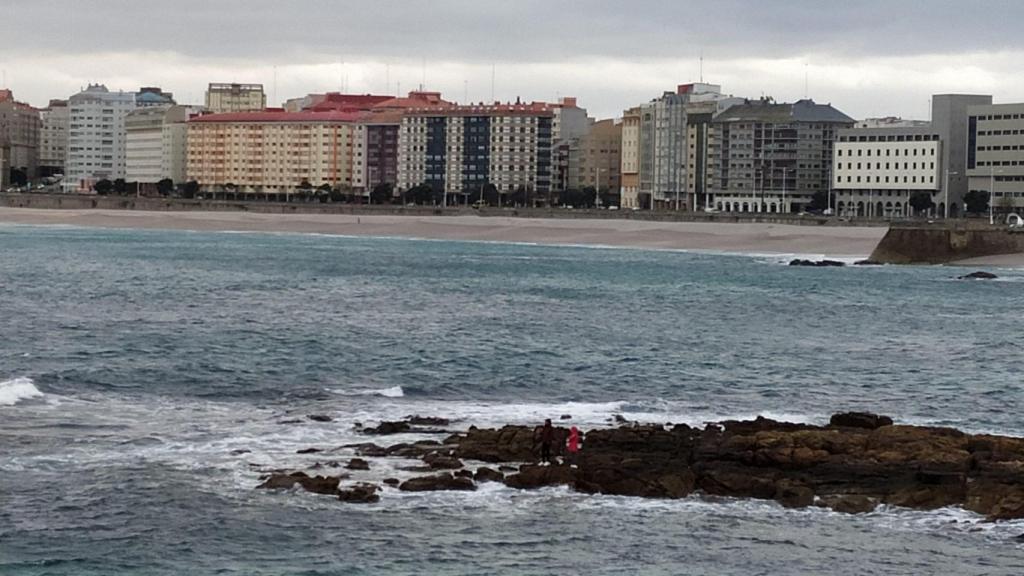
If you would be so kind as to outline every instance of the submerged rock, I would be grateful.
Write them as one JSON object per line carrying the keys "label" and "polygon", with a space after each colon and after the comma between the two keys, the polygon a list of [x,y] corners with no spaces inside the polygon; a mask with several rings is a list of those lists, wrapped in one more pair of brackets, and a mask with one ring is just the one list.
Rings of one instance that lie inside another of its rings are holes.
{"label": "submerged rock", "polygon": [[789,262],[788,266],[817,267],[841,267],[846,266],[844,262],[826,259],[824,260],[816,261],[804,259],[794,259]]}
{"label": "submerged rock", "polygon": [[442,417],[431,417],[415,415],[406,417],[405,422],[413,426],[447,426],[450,424],[450,420]]}
{"label": "submerged rock", "polygon": [[427,476],[412,478],[400,484],[399,489],[403,491],[413,492],[428,491],[439,491],[462,490],[471,491],[477,489],[474,483],[471,479],[464,477],[457,477],[449,473],[445,473],[432,476]]}
{"label": "submerged rock", "polygon": [[309,476],[302,472],[294,472],[289,474],[274,473],[269,476],[266,481],[256,487],[259,489],[289,489],[297,484],[307,491],[320,494],[333,494],[337,492],[341,477]]}
{"label": "submerged rock", "polygon": [[352,470],[369,470],[370,468],[369,464],[366,460],[359,458],[353,458],[347,464],[346,468]]}
{"label": "submerged rock", "polygon": [[474,479],[477,483],[484,482],[503,482],[505,478],[504,474],[491,468],[485,467],[479,467],[474,475]]}
{"label": "submerged rock", "polygon": [[324,450],[317,448],[308,448],[304,449],[301,449],[296,451],[297,454],[310,454],[322,452]]}
{"label": "submerged rock", "polygon": [[361,431],[366,434],[379,435],[387,435],[403,433],[411,431],[411,426],[408,422],[400,421],[393,422],[385,421],[374,427],[362,428]]}
{"label": "submerged rock", "polygon": [[307,419],[317,422],[332,422],[333,418],[330,415],[314,414],[312,415],[307,415]]}
{"label": "submerged rock", "polygon": [[964,275],[960,276],[957,278],[961,280],[974,279],[996,279],[999,277],[993,273],[982,271],[977,271]]}

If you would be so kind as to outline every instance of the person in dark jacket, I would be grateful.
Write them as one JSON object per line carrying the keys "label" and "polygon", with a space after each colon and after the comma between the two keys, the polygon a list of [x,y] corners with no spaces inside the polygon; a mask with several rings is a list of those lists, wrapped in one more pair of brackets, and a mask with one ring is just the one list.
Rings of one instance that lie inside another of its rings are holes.
{"label": "person in dark jacket", "polygon": [[546,419],[543,426],[539,430],[539,437],[541,448],[541,461],[550,464],[551,460],[551,448],[554,441],[555,432],[550,419]]}

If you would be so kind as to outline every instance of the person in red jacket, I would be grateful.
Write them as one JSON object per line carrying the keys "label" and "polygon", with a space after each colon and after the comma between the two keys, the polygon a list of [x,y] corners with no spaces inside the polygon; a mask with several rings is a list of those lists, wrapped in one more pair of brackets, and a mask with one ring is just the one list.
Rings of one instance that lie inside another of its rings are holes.
{"label": "person in red jacket", "polygon": [[580,449],[581,439],[579,429],[575,426],[571,426],[567,439],[566,446],[566,460],[573,468],[577,467],[577,456]]}

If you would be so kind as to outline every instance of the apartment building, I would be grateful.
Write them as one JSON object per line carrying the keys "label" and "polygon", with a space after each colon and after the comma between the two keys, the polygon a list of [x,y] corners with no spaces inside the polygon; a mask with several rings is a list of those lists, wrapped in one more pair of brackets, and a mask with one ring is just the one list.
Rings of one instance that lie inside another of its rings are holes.
{"label": "apartment building", "polygon": [[460,195],[467,202],[471,194],[481,195],[490,190],[500,197],[508,193],[522,193],[528,203],[548,198],[552,181],[552,148],[555,107],[548,103],[527,103],[458,105],[442,108],[433,106],[407,109],[403,115],[399,137],[398,187],[401,191],[424,183],[451,197]]}
{"label": "apartment building", "polygon": [[640,141],[641,119],[641,111],[638,106],[625,111],[622,120],[622,137],[620,147],[620,203],[623,208],[651,208],[641,203],[639,191]]}
{"label": "apartment building", "polygon": [[205,103],[206,108],[215,114],[240,112],[261,111],[267,107],[266,98],[262,84],[216,83],[210,83],[206,92]]}
{"label": "apartment building", "polygon": [[968,131],[966,167],[969,190],[988,194],[994,213],[1016,212],[1024,209],[1024,103],[974,105],[967,108]]}
{"label": "apartment building", "polygon": [[2,149],[3,162],[0,166],[0,188],[5,188],[13,181],[18,184],[35,180],[38,176],[39,154],[41,122],[38,110],[27,104],[16,100],[11,90],[0,90],[0,149]]}
{"label": "apartment building", "polygon": [[720,211],[788,213],[803,210],[816,192],[827,190],[831,182],[834,140],[838,129],[853,127],[855,121],[829,104],[818,104],[808,99],[790,103],[777,103],[770,99],[760,99],[733,106],[716,116],[711,123],[708,162],[713,206]]}
{"label": "apartment building", "polygon": [[365,152],[361,139],[357,137],[358,112],[318,111],[285,112],[279,108],[263,111],[200,115],[188,120],[187,179],[197,181],[204,191],[240,194],[286,195],[294,192],[304,180],[314,186],[353,187],[353,165]]}
{"label": "apartment building", "polygon": [[203,111],[200,107],[177,105],[165,105],[140,108],[128,114],[125,121],[126,133],[126,181],[138,183],[146,192],[154,192],[156,183],[166,178],[177,184],[185,180],[187,163],[187,120]]}
{"label": "apartment building", "polygon": [[39,152],[39,176],[44,177],[64,174],[68,142],[68,132],[70,111],[67,100],[50,100],[48,107],[40,111],[41,128]]}
{"label": "apartment building", "polygon": [[135,92],[111,92],[103,84],[95,84],[68,98],[69,114],[68,143],[66,156],[65,177],[62,184],[66,192],[90,192],[94,183],[101,179],[125,178],[126,153],[125,116],[137,107]]}
{"label": "apartment building", "polygon": [[569,188],[578,189],[593,187],[601,193],[613,190],[619,193],[621,185],[621,152],[623,124],[619,121],[608,119],[591,124],[588,134],[577,139],[571,148]]}

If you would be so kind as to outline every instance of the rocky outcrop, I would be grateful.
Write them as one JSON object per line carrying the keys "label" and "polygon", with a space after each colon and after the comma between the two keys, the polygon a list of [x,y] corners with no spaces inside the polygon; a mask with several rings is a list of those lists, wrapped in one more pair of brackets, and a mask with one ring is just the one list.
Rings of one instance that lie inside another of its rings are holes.
{"label": "rocky outcrop", "polygon": [[[824,506],[843,513],[867,513],[882,504],[920,509],[960,506],[995,520],[1024,518],[1024,438],[967,434],[950,428],[897,425],[889,417],[850,411],[832,416],[828,425],[794,424],[765,419],[711,423],[700,429],[682,425],[670,426],[629,424],[586,432],[575,466],[538,464],[539,448],[534,427],[508,426],[498,429],[472,429],[444,440],[396,445],[385,449],[372,444],[353,447],[361,453],[370,451],[379,457],[400,457],[423,460],[413,471],[457,470],[408,479],[397,485],[402,491],[474,490],[477,482],[500,482],[521,490],[563,485],[579,492],[655,498],[683,498],[693,494],[774,500],[787,507]],[[297,485],[311,492],[338,494],[340,477],[311,477],[303,473],[272,470],[260,488],[290,488]],[[377,490],[349,488],[348,501],[370,501]],[[466,460],[494,463],[496,467],[478,467],[475,473],[463,467]],[[555,454],[564,444],[566,429],[556,428]]]}
{"label": "rocky outcrop", "polygon": [[789,266],[810,267],[841,267],[846,266],[844,262],[832,260],[824,260],[816,261],[804,259],[794,259],[789,262]]}
{"label": "rocky outcrop", "polygon": [[981,271],[977,271],[968,274],[959,276],[958,279],[962,280],[981,279],[996,279],[999,277],[997,275],[989,272]]}
{"label": "rocky outcrop", "polygon": [[450,473],[438,474],[438,475],[418,477],[407,480],[399,485],[399,490],[411,492],[434,491],[464,490],[471,491],[477,489],[472,479],[464,477],[455,476]]}
{"label": "rocky outcrop", "polygon": [[361,458],[352,458],[346,466],[347,469],[354,470],[369,470],[370,468],[369,463],[365,460]]}
{"label": "rocky outcrop", "polygon": [[368,483],[359,483],[347,489],[338,491],[338,500],[350,503],[374,503],[380,500],[379,492],[380,488],[376,485]]}
{"label": "rocky outcrop", "polygon": [[[504,479],[508,486],[524,489],[563,484],[581,492],[679,499],[697,491],[710,495],[772,499],[792,508],[817,504],[850,513],[871,511],[880,503],[923,509],[959,505],[995,520],[1024,517],[1024,439],[968,435],[953,429],[894,425],[890,418],[866,413],[844,413],[833,416],[828,426],[783,423],[765,419],[709,424],[703,431],[685,426],[628,426],[587,432],[577,467],[525,465]],[[489,462],[536,462],[532,428],[508,426],[498,430],[471,430],[455,439],[456,456]]]}

